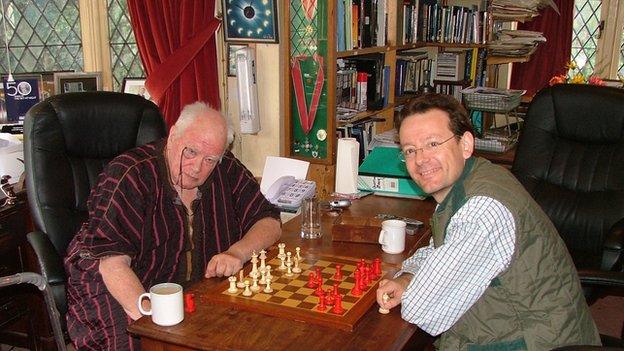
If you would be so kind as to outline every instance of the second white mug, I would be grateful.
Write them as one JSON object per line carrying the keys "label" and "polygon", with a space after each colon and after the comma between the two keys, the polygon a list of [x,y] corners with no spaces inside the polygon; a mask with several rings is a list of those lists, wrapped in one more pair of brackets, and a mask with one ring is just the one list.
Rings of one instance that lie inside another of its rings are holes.
{"label": "second white mug", "polygon": [[379,242],[382,246],[382,250],[387,253],[392,254],[397,254],[403,252],[405,248],[406,223],[401,220],[387,220],[382,222],[382,229],[379,238]]}
{"label": "second white mug", "polygon": [[[143,315],[151,315],[153,323],[163,326],[171,326],[180,323],[184,318],[183,289],[181,285],[173,283],[161,283],[151,287],[148,293],[141,294],[138,299],[137,304],[140,311]],[[147,311],[143,309],[141,303],[144,298],[150,299],[151,303],[151,310]]]}

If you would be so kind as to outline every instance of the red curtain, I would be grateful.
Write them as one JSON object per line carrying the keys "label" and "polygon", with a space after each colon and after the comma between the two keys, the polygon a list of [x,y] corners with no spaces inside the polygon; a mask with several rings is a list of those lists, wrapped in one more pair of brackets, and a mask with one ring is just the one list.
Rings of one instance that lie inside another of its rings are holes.
{"label": "red curtain", "polygon": [[555,75],[564,73],[566,63],[570,60],[571,52],[573,20],[574,0],[554,0],[560,10],[560,16],[550,7],[543,9],[541,15],[532,21],[525,23],[519,23],[518,29],[538,31],[543,33],[548,42],[540,44],[528,63],[514,63],[510,85],[512,89],[527,89],[527,96],[532,96],[540,90],[548,86],[549,80]]}
{"label": "red curtain", "polygon": [[215,39],[214,34],[220,23],[214,16],[215,0],[127,0],[129,12],[141,59],[147,76],[146,87],[152,98],[159,106],[169,127],[174,124],[183,106],[196,101],[204,101],[210,103],[216,110],[220,107]]}

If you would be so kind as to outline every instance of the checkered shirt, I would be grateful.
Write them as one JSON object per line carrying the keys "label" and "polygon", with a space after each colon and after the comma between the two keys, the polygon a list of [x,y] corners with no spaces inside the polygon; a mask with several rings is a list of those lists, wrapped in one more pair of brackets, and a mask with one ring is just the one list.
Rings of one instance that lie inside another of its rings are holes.
{"label": "checkered shirt", "polygon": [[435,249],[431,239],[429,246],[420,249],[403,263],[402,269],[397,275],[407,272],[415,275],[402,296],[402,318],[416,325],[431,335],[436,336],[450,329],[458,320],[482,295],[495,277],[508,268],[514,251],[515,239],[515,224],[511,212],[498,201],[488,197],[476,196],[471,198],[453,215],[448,224],[444,244]]}

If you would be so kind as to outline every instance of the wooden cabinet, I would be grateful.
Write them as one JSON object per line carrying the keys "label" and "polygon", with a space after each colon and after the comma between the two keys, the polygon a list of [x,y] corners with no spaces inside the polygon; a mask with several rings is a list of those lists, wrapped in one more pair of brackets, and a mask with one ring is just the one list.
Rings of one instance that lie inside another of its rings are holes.
{"label": "wooden cabinet", "polygon": [[[282,108],[284,119],[283,156],[301,159],[311,162],[308,178],[317,182],[317,195],[322,198],[328,197],[334,191],[337,144],[336,128],[344,124],[336,121],[337,60],[362,57],[366,55],[375,55],[383,57],[384,68],[388,68],[385,106],[378,110],[369,110],[358,113],[350,122],[376,115],[384,120],[375,123],[375,134],[394,128],[395,108],[400,107],[399,97],[395,96],[395,86],[397,55],[408,50],[429,47],[442,51],[456,49],[485,48],[485,43],[466,44],[412,41],[404,45],[403,22],[404,0],[385,0],[386,8],[385,45],[337,51],[338,7],[343,0],[321,0],[313,1],[291,0],[285,2],[283,14],[284,20],[282,50],[283,62],[288,63],[282,66],[283,104]],[[456,0],[449,3],[465,6],[479,4],[480,1]],[[483,22],[487,31],[489,20]]]}

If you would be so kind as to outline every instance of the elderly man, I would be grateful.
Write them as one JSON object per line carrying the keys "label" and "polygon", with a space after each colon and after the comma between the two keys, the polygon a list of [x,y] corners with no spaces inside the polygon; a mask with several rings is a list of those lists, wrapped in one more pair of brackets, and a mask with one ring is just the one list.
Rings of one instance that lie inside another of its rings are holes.
{"label": "elderly man", "polygon": [[140,317],[137,305],[138,296],[154,284],[165,282],[189,283],[204,278],[234,275],[250,257],[252,252],[268,247],[281,236],[279,213],[262,195],[251,173],[226,149],[233,139],[231,127],[218,111],[198,102],[185,107],[167,139],[131,150],[117,157],[106,166],[89,198],[89,218],[70,245],[65,262],[68,279],[68,329],[74,345],[79,349],[139,349],[138,341],[127,334],[126,328],[129,322]]}
{"label": "elderly man", "polygon": [[472,157],[474,142],[471,125],[462,106],[450,96],[430,94],[410,102],[401,113],[399,132],[402,152],[409,174],[438,204],[432,219],[433,236],[429,246],[421,249],[403,263],[402,270],[394,280],[382,280],[376,297],[382,307],[389,308],[402,304],[402,317],[434,336],[442,334],[436,347],[445,350],[545,350],[567,345],[600,345],[600,339],[583,296],[575,268],[562,240],[544,212],[509,172],[483,159]]}

